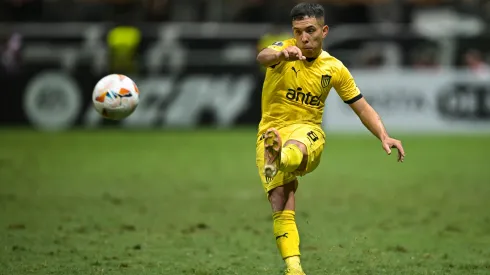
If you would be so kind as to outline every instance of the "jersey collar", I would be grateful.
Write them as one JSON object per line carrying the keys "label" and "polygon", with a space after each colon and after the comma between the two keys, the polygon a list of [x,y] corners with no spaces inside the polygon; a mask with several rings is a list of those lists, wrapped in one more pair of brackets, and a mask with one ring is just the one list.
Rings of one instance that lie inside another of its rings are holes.
{"label": "jersey collar", "polygon": [[311,58],[306,58],[306,61],[311,62],[315,61],[319,57],[325,54],[326,52],[322,50],[322,52],[317,57]]}

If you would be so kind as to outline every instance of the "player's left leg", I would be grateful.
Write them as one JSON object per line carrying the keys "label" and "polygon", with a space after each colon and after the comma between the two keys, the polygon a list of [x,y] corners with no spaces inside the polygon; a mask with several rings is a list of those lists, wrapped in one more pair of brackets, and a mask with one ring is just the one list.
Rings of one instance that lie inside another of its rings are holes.
{"label": "player's left leg", "polygon": [[300,141],[293,139],[287,140],[282,146],[282,140],[280,134],[275,128],[272,128],[267,130],[264,136],[264,157],[265,161],[264,172],[267,181],[270,182],[279,171],[290,173],[297,171],[304,171],[307,165],[308,155],[308,150],[305,144]]}
{"label": "player's left leg", "polygon": [[268,129],[264,134],[264,174],[267,182],[271,182],[279,171],[286,173],[291,173],[302,176],[311,172],[316,169],[319,164],[325,141],[325,135],[321,127],[301,124],[292,125],[281,131],[287,133],[286,140],[283,145],[283,139],[278,131],[273,128]]}

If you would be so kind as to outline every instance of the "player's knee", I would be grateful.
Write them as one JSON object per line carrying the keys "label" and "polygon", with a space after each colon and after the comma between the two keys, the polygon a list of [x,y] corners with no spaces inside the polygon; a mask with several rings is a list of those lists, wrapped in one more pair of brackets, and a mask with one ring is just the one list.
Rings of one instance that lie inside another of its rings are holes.
{"label": "player's knee", "polygon": [[292,144],[296,145],[300,150],[303,154],[303,155],[307,155],[308,154],[306,145],[299,141],[295,140],[288,140],[284,143],[284,147],[285,146]]}
{"label": "player's knee", "polygon": [[294,193],[297,187],[297,180],[293,181],[280,187],[275,188],[269,192],[269,199],[273,212],[281,211],[286,210],[294,210]]}

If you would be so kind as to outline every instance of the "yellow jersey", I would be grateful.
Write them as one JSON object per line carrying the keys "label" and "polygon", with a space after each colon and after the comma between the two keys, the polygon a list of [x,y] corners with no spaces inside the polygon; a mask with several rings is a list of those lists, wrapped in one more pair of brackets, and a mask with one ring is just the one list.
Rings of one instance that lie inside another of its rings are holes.
{"label": "yellow jersey", "polygon": [[[262,117],[259,126],[259,135],[271,127],[280,128],[295,124],[307,124],[321,126],[326,98],[333,87],[344,102],[349,104],[361,99],[362,95],[349,71],[343,63],[324,50],[318,57],[312,60],[298,61],[284,61],[267,68],[262,91]],[[296,45],[296,39],[289,39],[284,41],[276,42],[266,48],[281,51],[290,46]]]}
{"label": "yellow jersey", "polygon": [[[260,39],[257,44],[257,48],[258,52],[259,52],[270,45],[277,41],[285,40],[291,38],[291,37],[290,33],[281,33],[277,34],[266,34],[260,38]],[[266,68],[262,67],[261,66],[261,71],[264,72],[266,71]]]}

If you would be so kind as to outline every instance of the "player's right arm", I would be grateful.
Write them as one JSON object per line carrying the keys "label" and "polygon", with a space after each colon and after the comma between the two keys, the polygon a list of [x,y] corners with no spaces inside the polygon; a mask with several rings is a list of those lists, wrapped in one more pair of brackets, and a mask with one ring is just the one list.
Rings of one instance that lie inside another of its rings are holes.
{"label": "player's right arm", "polygon": [[257,56],[257,60],[262,66],[269,67],[274,66],[284,61],[305,60],[307,57],[303,56],[301,51],[296,45],[291,45],[289,41],[285,41],[283,42],[277,42],[259,52]]}

